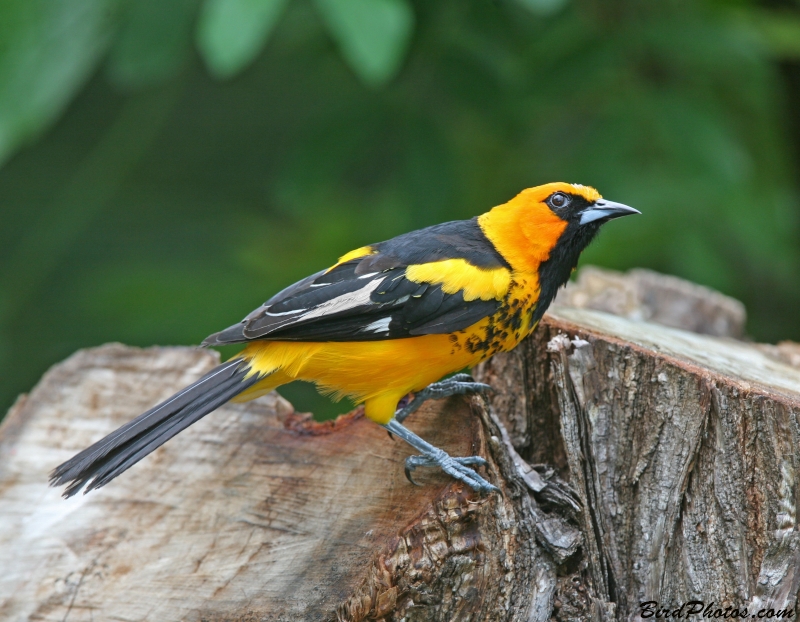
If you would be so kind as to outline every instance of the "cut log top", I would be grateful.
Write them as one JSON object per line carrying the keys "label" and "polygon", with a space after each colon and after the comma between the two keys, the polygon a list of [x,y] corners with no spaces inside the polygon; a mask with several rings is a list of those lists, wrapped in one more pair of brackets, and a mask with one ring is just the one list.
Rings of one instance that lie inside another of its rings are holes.
{"label": "cut log top", "polygon": [[[639,615],[638,603],[654,599],[668,606],[691,600],[750,607],[794,607],[800,585],[800,541],[796,509],[800,496],[800,371],[773,349],[613,316],[593,310],[558,308],[539,327],[515,352],[493,358],[475,373],[495,387],[489,411],[480,397],[431,402],[409,420],[410,428],[454,455],[484,455],[490,463],[482,472],[502,493],[483,499],[440,474],[420,472],[421,488],[405,481],[402,462],[411,450],[355,411],[333,423],[315,423],[275,394],[247,404],[225,406],[175,438],[101,490],[65,501],[47,484],[49,470],[208,370],[218,361],[213,353],[189,348],[131,348],[115,344],[80,352],[50,370],[28,396],[20,397],[0,429],[0,620],[122,620],[461,621],[630,620]],[[705,326],[714,325],[712,303]]]}
{"label": "cut log top", "polygon": [[744,334],[746,319],[745,307],[741,302],[710,289],[678,278],[643,269],[634,269],[625,274],[592,266],[586,266],[578,273],[578,278],[559,292],[556,303],[562,306],[599,310],[636,321],[643,321],[686,330],[691,332],[723,337],[741,338]]}
{"label": "cut log top", "polygon": [[749,389],[751,385],[760,387],[769,392],[780,391],[788,400],[796,401],[800,395],[800,368],[790,365],[774,355],[770,356],[763,348],[744,342],[722,337],[717,338],[655,324],[628,320],[602,312],[558,306],[551,311],[550,316],[553,320],[573,324],[572,328],[565,327],[565,333],[580,329],[639,346],[657,356],[673,357],[695,365],[706,373],[729,378],[732,382],[738,379],[743,389]]}

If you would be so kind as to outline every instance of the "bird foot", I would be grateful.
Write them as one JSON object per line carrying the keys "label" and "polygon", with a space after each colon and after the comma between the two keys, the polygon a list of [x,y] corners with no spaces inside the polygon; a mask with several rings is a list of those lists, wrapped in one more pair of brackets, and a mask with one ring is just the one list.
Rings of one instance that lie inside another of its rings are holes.
{"label": "bird foot", "polygon": [[464,483],[477,492],[485,495],[499,490],[487,481],[469,466],[471,465],[484,466],[488,463],[481,456],[453,457],[442,450],[428,443],[393,419],[385,427],[392,433],[403,439],[423,455],[408,456],[405,462],[405,474],[411,483],[417,485],[412,476],[413,471],[419,467],[438,467],[452,477]]}
{"label": "bird foot", "polygon": [[412,477],[413,471],[419,467],[438,467],[453,478],[463,482],[481,494],[487,494],[498,490],[467,465],[485,466],[488,462],[480,456],[459,457],[452,457],[442,451],[444,455],[440,458],[436,458],[422,455],[410,456],[405,460],[405,475],[412,484],[419,485]]}
{"label": "bird foot", "polygon": [[410,415],[420,408],[423,403],[430,399],[441,399],[456,395],[463,395],[471,393],[479,393],[484,394],[493,390],[491,386],[477,382],[468,374],[458,374],[439,382],[433,383],[421,391],[415,394],[414,398],[396,412],[395,418],[400,424]]}

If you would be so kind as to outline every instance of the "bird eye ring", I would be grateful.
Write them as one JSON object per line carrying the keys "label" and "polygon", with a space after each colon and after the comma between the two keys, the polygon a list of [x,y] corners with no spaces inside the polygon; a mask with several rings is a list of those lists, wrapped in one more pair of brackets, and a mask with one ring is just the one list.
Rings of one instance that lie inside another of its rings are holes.
{"label": "bird eye ring", "polygon": [[547,202],[551,208],[558,209],[565,208],[570,202],[570,198],[565,194],[561,192],[557,192],[550,196]]}

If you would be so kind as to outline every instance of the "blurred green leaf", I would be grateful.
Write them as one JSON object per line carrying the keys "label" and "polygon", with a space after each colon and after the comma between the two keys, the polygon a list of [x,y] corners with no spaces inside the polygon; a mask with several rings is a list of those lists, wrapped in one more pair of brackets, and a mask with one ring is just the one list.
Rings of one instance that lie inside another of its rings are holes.
{"label": "blurred green leaf", "polygon": [[126,89],[135,89],[161,83],[173,77],[185,64],[191,54],[191,31],[193,19],[197,8],[198,0],[134,0],[128,4],[122,27],[108,60],[108,75],[116,85]]}
{"label": "blurred green leaf", "polygon": [[253,61],[266,42],[288,0],[206,0],[202,6],[197,27],[197,41],[199,49],[211,73],[220,78],[226,78],[236,74]]}
{"label": "blurred green leaf", "polygon": [[789,59],[800,59],[800,14],[796,11],[776,11],[758,10],[753,8],[744,12],[744,18],[751,23],[763,38],[770,51],[777,57]]}
{"label": "blurred green leaf", "polygon": [[412,9],[406,0],[316,0],[316,4],[332,35],[337,42],[348,64],[365,83],[371,86],[379,86],[391,79],[399,69],[409,43],[413,28],[414,20]]}
{"label": "blurred green leaf", "polygon": [[0,164],[19,146],[35,137],[57,117],[90,75],[107,47],[113,32],[116,1],[112,0],[4,0],[0,15]]}
{"label": "blurred green leaf", "polygon": [[108,200],[124,181],[157,136],[175,103],[179,89],[171,84],[164,92],[147,92],[130,99],[101,139],[75,169],[69,183],[57,193],[50,204],[33,219],[27,231],[7,247],[7,253],[0,274],[0,293],[6,297],[0,317],[0,327],[14,320],[15,315],[21,313],[62,260],[64,255],[107,204]]}
{"label": "blurred green leaf", "polygon": [[542,15],[550,15],[564,8],[570,0],[517,0],[518,3],[535,14]]}

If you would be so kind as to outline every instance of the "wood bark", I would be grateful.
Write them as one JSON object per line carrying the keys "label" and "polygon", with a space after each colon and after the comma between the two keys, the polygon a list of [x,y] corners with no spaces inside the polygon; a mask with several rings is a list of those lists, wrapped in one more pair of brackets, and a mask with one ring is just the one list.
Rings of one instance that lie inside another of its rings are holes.
{"label": "wood bark", "polygon": [[[796,607],[800,578],[800,541],[797,516],[800,419],[800,370],[763,354],[758,346],[699,335],[586,310],[558,308],[531,338],[514,352],[492,358],[478,375],[500,389],[490,400],[509,430],[517,452],[528,462],[550,464],[571,483],[584,505],[578,519],[584,540],[578,568],[558,570],[556,620],[639,619],[642,602],[656,601],[672,609],[691,600],[715,604],[715,608],[780,609]],[[576,592],[571,583],[579,581],[583,589]]]}
{"label": "wood bark", "polygon": [[635,321],[592,310],[560,308],[545,318],[540,328],[515,351],[492,359],[475,372],[497,390],[487,401],[477,397],[431,402],[408,421],[411,429],[455,455],[482,454],[490,462],[483,472],[502,492],[484,499],[434,471],[419,475],[420,488],[406,482],[402,463],[411,450],[355,411],[333,422],[315,423],[275,394],[245,405],[228,405],[199,422],[101,490],[65,501],[46,485],[48,470],[217,364],[214,353],[187,348],[136,349],[114,344],[78,353],[52,369],[29,395],[20,397],[0,429],[0,620],[71,620],[461,621],[638,620],[643,600],[674,607],[689,600],[747,609],[795,607],[800,585],[800,541],[797,516],[800,421],[800,369],[792,366],[793,346],[766,347]]}

